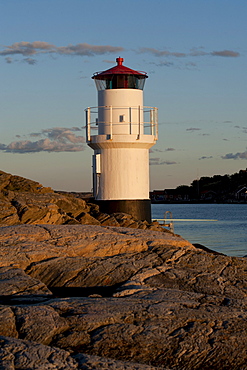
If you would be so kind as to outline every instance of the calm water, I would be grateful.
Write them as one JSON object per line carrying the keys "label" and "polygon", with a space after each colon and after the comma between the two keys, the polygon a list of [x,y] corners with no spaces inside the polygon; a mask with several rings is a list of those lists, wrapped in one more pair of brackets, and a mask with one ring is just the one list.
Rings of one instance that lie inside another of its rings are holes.
{"label": "calm water", "polygon": [[174,221],[174,232],[193,243],[199,243],[209,248],[227,255],[241,257],[247,255],[247,204],[152,204],[152,219],[163,219],[165,211],[171,211],[174,219],[215,219],[218,221],[204,221],[190,222]]}

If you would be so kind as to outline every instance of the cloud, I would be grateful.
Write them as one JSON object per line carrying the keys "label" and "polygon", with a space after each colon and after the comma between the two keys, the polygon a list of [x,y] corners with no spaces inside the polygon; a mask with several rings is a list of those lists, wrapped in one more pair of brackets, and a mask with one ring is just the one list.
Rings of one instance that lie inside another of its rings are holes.
{"label": "cloud", "polygon": [[188,67],[196,67],[197,66],[196,63],[192,62],[187,62],[185,65]]}
{"label": "cloud", "polygon": [[181,61],[178,63],[177,64],[171,61],[165,60],[161,62],[151,62],[148,64],[153,64],[158,67],[173,67],[180,70],[186,69],[187,70],[197,69],[197,64],[192,62],[190,62],[182,63]]}
{"label": "cloud", "polygon": [[[32,133],[28,135],[31,137],[39,137],[43,134],[41,133]],[[20,135],[16,135],[16,137],[20,138],[21,136]]]}
{"label": "cloud", "polygon": [[175,65],[174,64],[173,62],[163,61],[165,62],[157,63],[151,63],[154,64],[159,67],[163,67],[163,66],[167,67],[171,67]]}
{"label": "cloud", "polygon": [[247,127],[244,126],[242,127],[238,125],[235,125],[234,128],[241,129],[242,129],[243,134],[244,133],[247,133]]}
{"label": "cloud", "polygon": [[221,51],[214,51],[209,54],[213,56],[229,57],[239,57],[240,55],[240,53],[234,51],[228,50],[225,50]]}
{"label": "cloud", "polygon": [[154,55],[158,57],[165,56],[173,56],[178,58],[185,57],[186,57],[186,55],[185,53],[177,52],[171,52],[167,50],[160,50],[153,48],[144,47],[139,49],[139,53],[149,53]]}
{"label": "cloud", "polygon": [[150,153],[159,152],[176,151],[175,150],[175,148],[167,148],[163,150],[161,149],[150,149]]}
{"label": "cloud", "polygon": [[52,141],[47,138],[45,139],[41,139],[37,141],[32,142],[30,141],[18,141],[10,143],[9,145],[2,149],[6,152],[11,153],[17,153],[21,154],[26,153],[35,153],[44,151],[45,152],[70,152],[81,151],[85,149],[83,146],[75,145],[74,145],[70,143],[62,143],[58,141]]}
{"label": "cloud", "polygon": [[227,155],[220,157],[223,159],[235,159],[233,160],[242,159],[247,159],[247,151],[241,153],[239,152],[235,153],[235,154],[231,153],[225,154]]}
{"label": "cloud", "polygon": [[88,56],[101,55],[111,53],[116,53],[121,52],[125,49],[117,46],[105,45],[92,45],[85,43],[81,43],[74,45],[70,44],[66,46],[58,46],[43,41],[39,41],[29,42],[21,41],[23,42],[17,42],[7,46],[2,50],[0,50],[0,56],[5,56],[6,63],[12,63],[11,56],[16,55],[20,55],[26,57],[23,62],[33,65],[36,63],[36,59],[29,58],[39,54],[55,54],[59,55],[82,56]]}
{"label": "cloud", "polygon": [[49,52],[53,51],[56,47],[53,45],[46,42],[36,41],[32,43],[22,41],[24,42],[17,42],[11,45],[7,46],[6,45],[4,50],[0,51],[0,55],[6,56],[7,55],[15,55],[20,54],[24,56],[29,56],[34,55],[38,53],[45,52]]}
{"label": "cloud", "polygon": [[197,131],[201,130],[201,128],[197,128],[191,127],[192,128],[187,128],[186,131],[191,131],[189,132]]}
{"label": "cloud", "polygon": [[164,150],[166,151],[175,151],[175,148],[168,148],[166,149]]}
{"label": "cloud", "polygon": [[121,47],[116,47],[108,45],[90,45],[86,43],[82,43],[82,44],[73,45],[69,45],[65,47],[57,47],[56,49],[57,53],[61,54],[72,55],[86,56],[101,55],[109,53],[114,53],[119,52],[125,50]]}
{"label": "cloud", "polygon": [[115,60],[110,60],[106,59],[108,60],[104,59],[103,62],[110,64],[114,64],[115,62]]}
{"label": "cloud", "polygon": [[162,161],[158,164],[162,165],[165,164],[166,165],[170,165],[177,164],[177,162],[173,161]]}
{"label": "cloud", "polygon": [[11,64],[13,61],[14,60],[10,57],[5,57],[5,59],[6,63]]}
{"label": "cloud", "polygon": [[81,129],[77,127],[68,128],[64,128],[56,127],[57,128],[53,128],[44,130],[41,131],[41,135],[47,135],[48,138],[53,140],[57,140],[62,143],[66,143],[68,141],[72,143],[83,143],[85,142],[85,138],[82,136],[77,136],[71,131],[81,131]]}
{"label": "cloud", "polygon": [[202,47],[198,48],[192,48],[189,53],[190,56],[193,56],[198,57],[208,55],[208,53],[201,49],[205,49]]}
{"label": "cloud", "polygon": [[148,53],[153,55],[157,57],[173,57],[177,58],[194,57],[210,56],[223,57],[239,57],[241,53],[231,50],[226,50],[214,51],[208,52],[201,50],[203,48],[195,48],[191,49],[188,53],[182,52],[172,52],[168,50],[162,50],[153,48],[145,47],[141,47],[143,48],[139,48],[138,53]]}
{"label": "cloud", "polygon": [[84,145],[85,139],[83,136],[77,135],[73,132],[80,131],[82,130],[77,127],[68,128],[58,127],[43,130],[40,132],[32,133],[27,136],[34,137],[41,137],[38,141],[25,140],[21,140],[12,142],[8,145],[0,143],[0,150],[1,150],[7,153],[15,153],[22,154],[26,153],[49,152],[74,152],[86,150]]}
{"label": "cloud", "polygon": [[24,62],[30,65],[35,65],[37,62],[38,61],[33,58],[24,58],[23,61]]}
{"label": "cloud", "polygon": [[212,156],[203,156],[199,158],[199,160],[210,159],[214,157]]}
{"label": "cloud", "polygon": [[150,158],[149,163],[151,165],[170,165],[177,164],[177,162],[171,161],[163,161],[159,158]]}
{"label": "cloud", "polygon": [[[11,45],[6,45],[1,49],[0,47],[0,56],[4,56],[7,63],[10,64],[17,60],[12,60],[12,56],[20,56],[25,57],[22,61],[31,65],[35,65],[38,61],[32,57],[42,54],[48,54],[52,56],[56,55],[79,56],[87,56],[89,57],[97,55],[102,55],[121,52],[125,50],[122,46],[102,45],[93,45],[86,43],[71,44],[64,46],[59,46],[43,41],[36,41],[32,42],[22,41],[20,42],[16,42]],[[175,58],[182,59],[188,57],[201,57],[205,56],[224,57],[239,57],[241,53],[231,50],[223,50],[207,52],[201,49],[204,48],[193,48],[187,52],[173,51],[165,49],[158,49],[150,47],[142,47],[136,52],[141,53],[147,53],[159,58]],[[170,67],[174,66],[175,63],[165,60],[156,65]],[[187,62],[185,66],[188,68],[195,68],[197,65],[193,62]],[[112,63],[112,61],[106,59],[105,62]]]}

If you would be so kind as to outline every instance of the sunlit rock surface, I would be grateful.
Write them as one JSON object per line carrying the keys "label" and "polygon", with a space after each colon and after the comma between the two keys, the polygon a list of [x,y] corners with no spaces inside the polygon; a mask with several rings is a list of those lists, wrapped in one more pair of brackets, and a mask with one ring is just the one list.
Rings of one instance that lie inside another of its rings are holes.
{"label": "sunlit rock surface", "polygon": [[0,226],[23,224],[33,224],[74,225],[79,224],[90,225],[119,226],[144,229],[150,229],[158,231],[165,231],[156,221],[149,224],[145,221],[139,221],[127,214],[121,213],[117,213],[109,215],[105,213],[100,212],[99,206],[84,200],[81,193],[76,193],[56,192],[50,188],[44,187],[37,182],[18,176],[16,176],[0,171]]}
{"label": "sunlit rock surface", "polygon": [[0,331],[1,339],[0,360],[4,369],[22,368],[29,369],[36,363],[34,369],[68,369],[199,369],[246,369],[247,357],[246,338],[247,334],[246,287],[247,259],[214,254],[195,247],[185,240],[170,233],[128,228],[93,225],[16,225],[0,227]]}

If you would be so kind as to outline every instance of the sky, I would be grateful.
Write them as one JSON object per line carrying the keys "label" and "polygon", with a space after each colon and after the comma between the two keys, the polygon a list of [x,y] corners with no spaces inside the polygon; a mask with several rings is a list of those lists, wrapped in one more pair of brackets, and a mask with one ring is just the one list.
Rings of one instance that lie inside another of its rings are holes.
{"label": "sky", "polygon": [[92,187],[91,174],[91,158],[93,151],[85,144],[85,108],[97,105],[97,92],[92,76],[95,72],[108,69],[115,65],[116,57],[123,56],[125,65],[133,69],[147,72],[148,76],[144,90],[144,105],[158,107],[159,125],[159,141],[150,151],[150,190],[172,188],[182,185],[190,185],[195,178],[217,174],[231,174],[247,167],[247,75],[246,71],[247,63],[247,0],[31,0],[0,0],[0,170],[32,179],[56,190],[77,191],[90,191]]}

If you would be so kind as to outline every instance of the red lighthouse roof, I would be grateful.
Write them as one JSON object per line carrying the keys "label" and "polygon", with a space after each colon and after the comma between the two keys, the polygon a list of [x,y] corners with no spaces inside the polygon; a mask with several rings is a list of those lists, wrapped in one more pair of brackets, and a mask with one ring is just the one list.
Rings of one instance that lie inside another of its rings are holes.
{"label": "red lighthouse roof", "polygon": [[120,58],[116,58],[117,66],[115,66],[107,70],[102,72],[98,72],[94,73],[93,77],[91,78],[96,79],[104,79],[110,76],[111,75],[135,75],[137,78],[139,75],[139,78],[148,78],[146,72],[144,72],[136,71],[125,66],[123,64],[124,59],[119,57]]}

